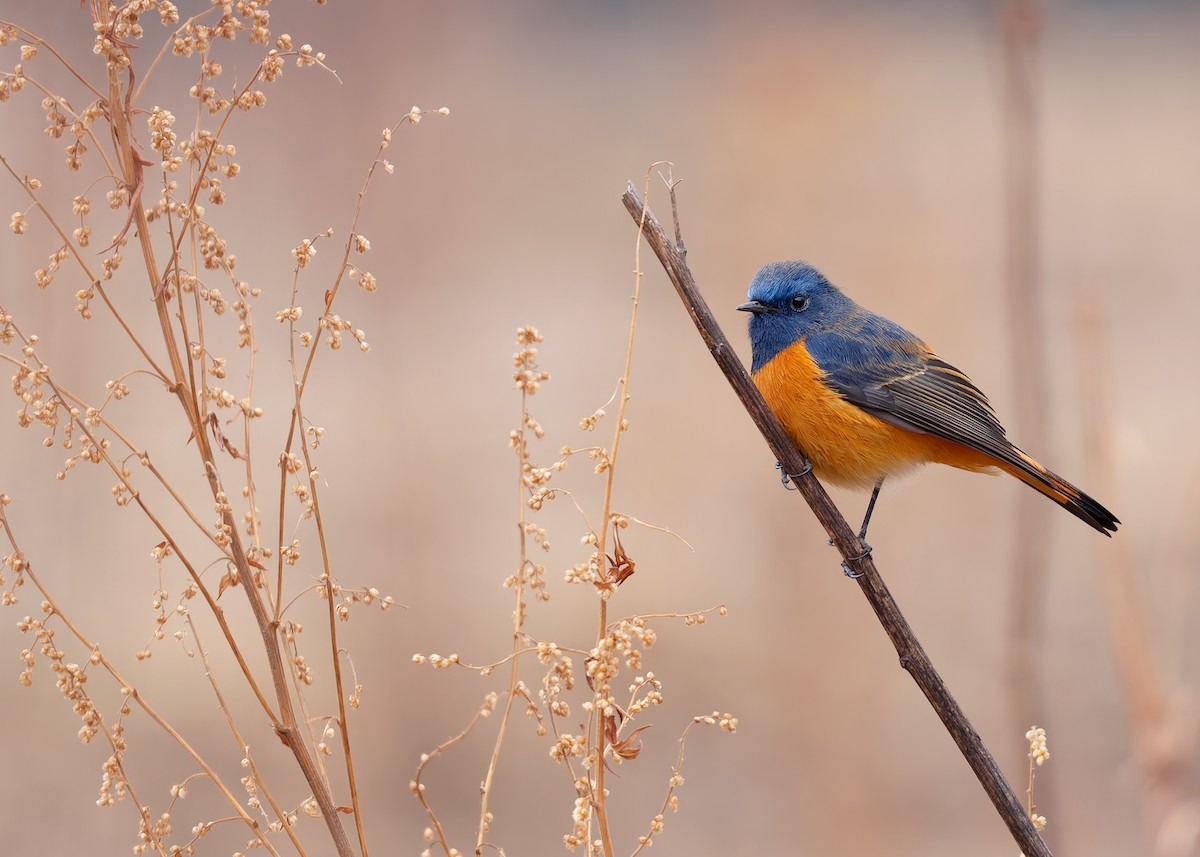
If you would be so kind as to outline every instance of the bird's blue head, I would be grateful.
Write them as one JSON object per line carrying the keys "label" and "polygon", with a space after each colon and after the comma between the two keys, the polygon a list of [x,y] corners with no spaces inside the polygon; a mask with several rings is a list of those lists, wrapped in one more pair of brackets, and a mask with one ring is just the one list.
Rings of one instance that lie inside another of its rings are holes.
{"label": "bird's blue head", "polygon": [[752,371],[756,372],[780,352],[801,339],[835,324],[854,311],[856,304],[831,283],[815,268],[803,261],[769,263],[757,272],[748,289],[749,301],[736,308],[750,313],[749,332],[752,348]]}

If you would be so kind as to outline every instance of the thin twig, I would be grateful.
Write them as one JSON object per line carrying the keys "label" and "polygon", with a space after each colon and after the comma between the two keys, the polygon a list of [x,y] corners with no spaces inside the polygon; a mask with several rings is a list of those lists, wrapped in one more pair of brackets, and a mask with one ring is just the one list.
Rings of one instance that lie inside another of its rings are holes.
{"label": "thin twig", "polygon": [[690,550],[694,552],[695,548],[684,537],[667,527],[653,524],[641,520],[633,515],[626,516],[629,520],[639,525],[655,531],[661,532],[667,535],[671,536],[679,541]]}
{"label": "thin twig", "polygon": [[[356,829],[362,856],[366,857],[368,852],[345,706],[345,695],[337,642],[337,625],[334,601],[334,581],[324,520],[320,512],[319,492],[309,445],[303,437],[304,416],[302,406],[303,393],[318,349],[320,322],[330,316],[332,306],[349,268],[349,258],[356,241],[358,223],[361,216],[365,196],[387,143],[386,137],[379,147],[358,194],[338,273],[324,300],[324,309],[313,337],[302,374],[297,379],[295,360],[291,361],[294,391],[292,416],[284,455],[289,454],[297,430],[301,433],[300,450],[304,459],[322,562],[323,574],[328,597],[328,622],[334,684],[338,702],[338,719],[343,749],[343,756]],[[283,508],[281,504],[280,516],[282,522]],[[393,130],[399,129],[399,121]],[[294,339],[291,346],[294,355]]]}
{"label": "thin twig", "polygon": [[[620,392],[612,441],[608,454],[603,510],[597,535],[597,552],[600,558],[598,583],[600,594],[598,609],[597,651],[609,633],[607,614],[608,599],[614,590],[605,565],[607,534],[610,526],[616,462],[620,438],[625,429],[625,408],[630,397],[628,390],[642,274],[640,257],[641,247],[641,227],[648,212],[648,208],[641,212],[642,219],[635,247],[634,289],[623,373],[618,383]],[[600,703],[595,710],[594,738],[596,754],[595,784],[591,794],[605,857],[614,857],[614,848],[607,818],[605,781],[606,713],[610,691],[607,681],[595,688]],[[657,162],[648,168],[645,177],[647,194],[652,171],[663,162]]]}
{"label": "thin twig", "polygon": [[477,857],[482,854],[485,836],[490,826],[489,801],[519,682],[519,656],[521,652],[522,629],[525,612],[524,598],[526,569],[529,562],[527,548],[527,489],[525,481],[525,468],[528,461],[527,430],[530,421],[528,385],[521,385],[521,420],[515,444],[517,467],[517,480],[519,563],[513,586],[515,603],[513,617],[513,631],[509,681],[505,703],[486,773],[481,788],[480,808],[475,851]]}
{"label": "thin twig", "polygon": [[275,800],[262,777],[253,759],[250,749],[241,732],[220,688],[190,612],[185,614],[185,619],[199,655],[207,678],[232,734],[245,759],[256,787],[262,791],[280,824],[301,857],[306,853],[285,813]]}
{"label": "thin twig", "polygon": [[1026,857],[1051,857],[1051,852],[1034,828],[1019,799],[928,658],[880,576],[872,558],[810,470],[804,454],[792,442],[756,387],[711,313],[675,243],[668,237],[631,182],[622,197],[622,202],[662,264],[715,360],[759,429],[786,474],[794,474],[797,487],[848,566],[854,570],[859,585],[899,655],[901,666],[909,672],[945,725]]}
{"label": "thin twig", "polygon": [[456,852],[450,845],[440,821],[425,796],[425,785],[420,781],[426,765],[436,757],[465,738],[486,714],[487,708],[481,706],[461,732],[436,747],[430,752],[422,755],[410,787],[425,811],[438,841],[447,857],[451,857]]}
{"label": "thin twig", "polygon": [[[684,729],[678,740],[678,750],[676,762],[671,769],[672,775],[669,780],[668,788],[657,817],[659,826],[668,809],[672,807],[672,798],[677,788],[683,781],[681,775],[687,738],[692,728],[703,721],[703,717],[694,717]],[[636,857],[647,847],[653,845],[653,839],[657,831],[653,823],[650,829],[640,840],[637,848],[631,853],[630,857]]]}
{"label": "thin twig", "polygon": [[715,612],[723,615],[727,608],[724,604],[717,604],[717,605],[688,613],[643,613],[629,618],[642,620],[655,619],[681,619],[686,620],[704,616],[704,615]]}

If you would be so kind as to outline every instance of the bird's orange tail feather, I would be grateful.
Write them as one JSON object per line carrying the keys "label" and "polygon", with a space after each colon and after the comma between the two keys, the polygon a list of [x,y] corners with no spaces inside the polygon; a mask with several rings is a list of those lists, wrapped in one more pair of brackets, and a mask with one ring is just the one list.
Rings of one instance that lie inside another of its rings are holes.
{"label": "bird's orange tail feather", "polygon": [[1116,531],[1119,520],[1100,503],[1029,456],[1014,447],[1012,459],[997,461],[997,465],[1006,472],[1043,494],[1106,536]]}

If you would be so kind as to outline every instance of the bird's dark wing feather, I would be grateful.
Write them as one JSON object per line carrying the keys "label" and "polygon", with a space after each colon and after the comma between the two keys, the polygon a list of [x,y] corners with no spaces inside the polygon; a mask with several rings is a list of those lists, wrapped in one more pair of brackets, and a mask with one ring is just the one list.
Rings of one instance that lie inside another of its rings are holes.
{"label": "bird's dark wing feather", "polygon": [[990,457],[1008,472],[1035,488],[1106,536],[1117,529],[1119,521],[1106,507],[1021,452],[1009,442],[985,395],[963,373],[942,360],[915,336],[892,322],[861,309],[834,330],[815,333],[805,339],[805,347],[826,376],[826,382],[845,399],[882,420],[912,431],[927,433],[972,448]]}
{"label": "bird's dark wing feather", "polygon": [[883,420],[907,429],[935,435],[973,448],[1005,461],[1014,461],[1014,450],[985,395],[963,373],[941,359],[911,333],[883,318],[865,312],[842,330],[815,334],[806,339],[806,347],[818,366],[826,373],[827,383],[852,403]]}

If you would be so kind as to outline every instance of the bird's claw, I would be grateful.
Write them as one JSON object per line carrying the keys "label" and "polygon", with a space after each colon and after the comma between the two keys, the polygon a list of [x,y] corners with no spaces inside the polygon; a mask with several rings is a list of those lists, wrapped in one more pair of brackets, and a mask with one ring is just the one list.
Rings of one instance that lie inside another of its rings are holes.
{"label": "bird's claw", "polygon": [[812,463],[806,459],[804,467],[799,473],[789,474],[783,471],[782,463],[776,462],[776,469],[780,471],[781,475],[781,482],[786,490],[797,490],[794,483],[802,477],[812,472]]}
{"label": "bird's claw", "polygon": [[863,548],[862,552],[855,556],[844,559],[841,564],[842,569],[845,575],[851,579],[857,580],[863,576],[863,572],[854,572],[850,567],[849,563],[858,561],[867,558],[873,551],[872,546],[860,539]]}

